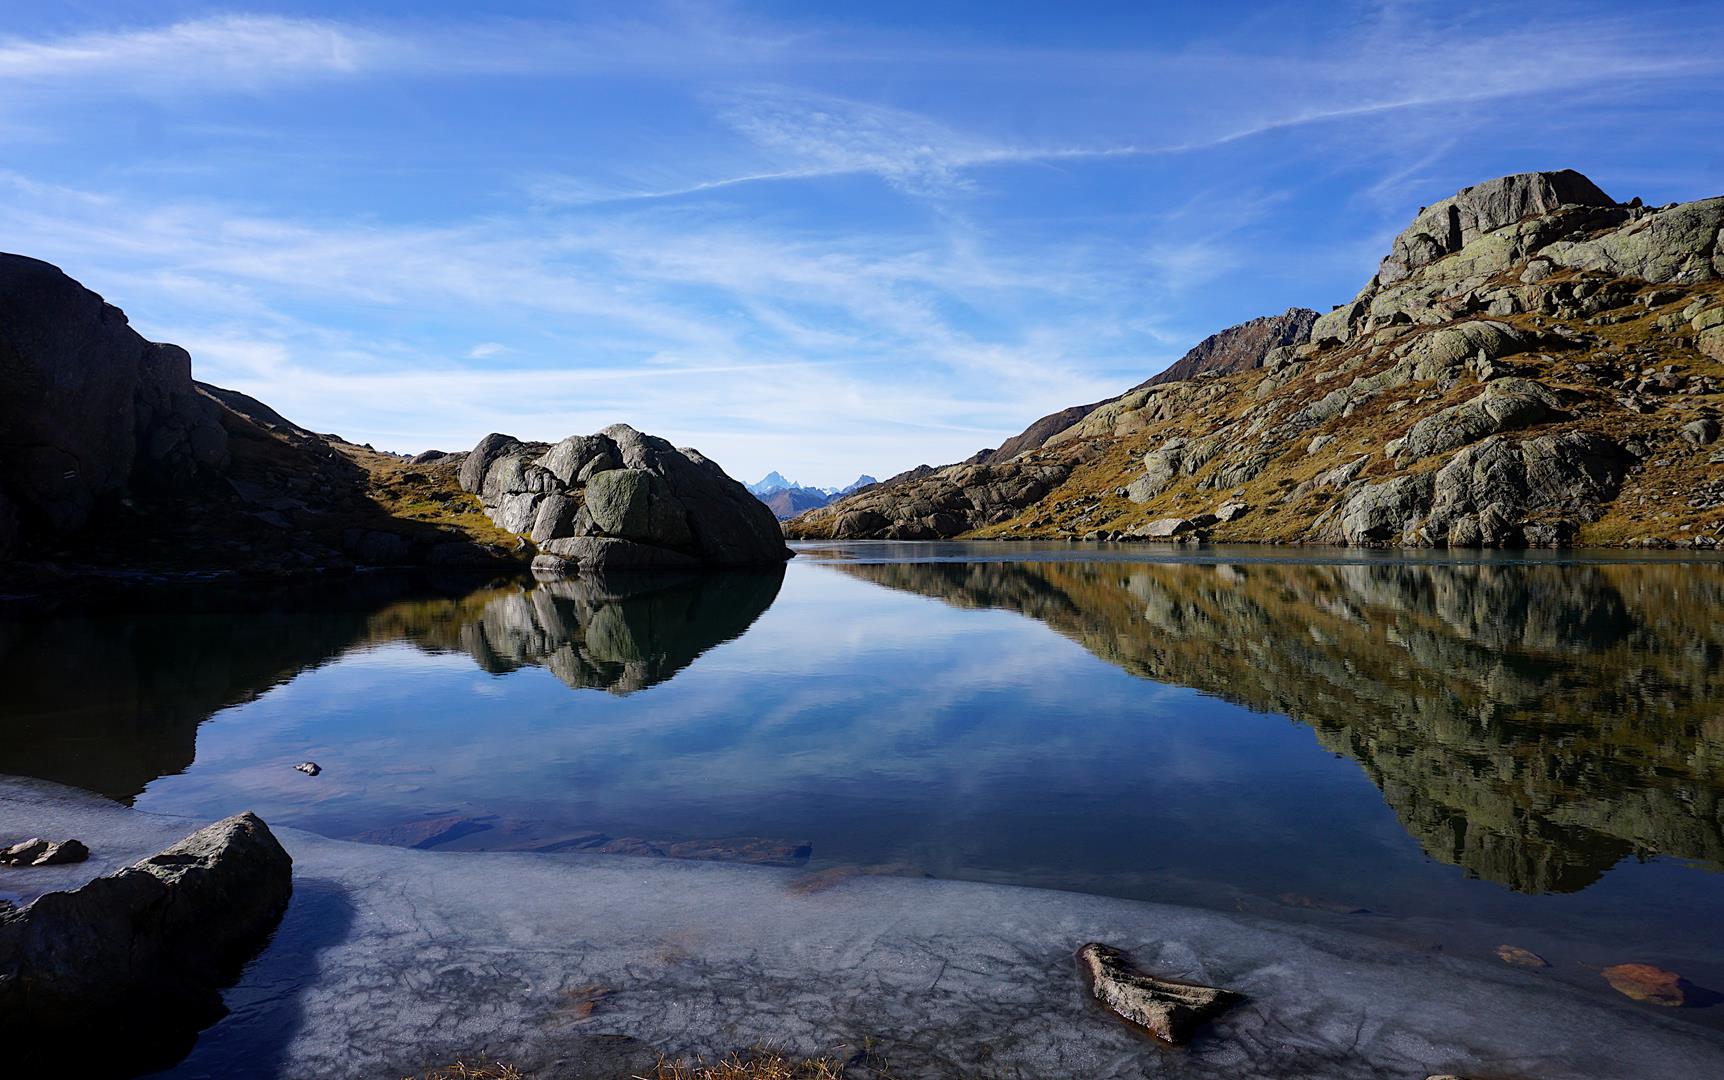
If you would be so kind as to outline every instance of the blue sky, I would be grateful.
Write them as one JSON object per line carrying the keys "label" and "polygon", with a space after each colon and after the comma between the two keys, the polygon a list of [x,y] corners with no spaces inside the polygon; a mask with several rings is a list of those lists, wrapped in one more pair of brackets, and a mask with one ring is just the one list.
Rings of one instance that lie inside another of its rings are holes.
{"label": "blue sky", "polygon": [[622,420],[702,450],[746,480],[775,468],[804,483],[829,484],[962,458],[1056,408],[1113,394],[1157,371],[1214,329],[1297,304],[1325,310],[1361,287],[1392,236],[1420,206],[1492,175],[1537,168],[1578,167],[1618,198],[1662,203],[1724,192],[1724,7],[1715,3],[1523,6],[1453,4],[657,4],[277,3],[252,6],[89,2],[6,5],[0,28],[0,248],[50,260],[125,309],[143,334],[189,347],[198,377],[256,395],[304,425],[392,449],[465,448],[491,429],[548,439]]}

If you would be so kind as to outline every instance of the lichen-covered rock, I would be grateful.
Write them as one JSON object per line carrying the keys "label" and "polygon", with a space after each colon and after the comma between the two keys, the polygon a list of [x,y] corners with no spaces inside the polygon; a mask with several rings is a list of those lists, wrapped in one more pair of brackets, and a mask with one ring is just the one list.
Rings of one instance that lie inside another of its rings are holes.
{"label": "lichen-covered rock", "polygon": [[1537,382],[1520,378],[1509,378],[1489,384],[1482,393],[1466,402],[1440,411],[1417,422],[1403,438],[1388,445],[1387,453],[1404,463],[1452,450],[1499,432],[1521,428],[1546,419],[1559,411],[1560,401],[1556,394]]}
{"label": "lichen-covered rock", "polygon": [[1696,283],[1724,277],[1724,249],[1718,241],[1724,230],[1724,196],[1672,206],[1596,238],[1552,243],[1540,253],[1558,266],[1580,270],[1601,270],[1615,275],[1657,283],[1671,282]]}
{"label": "lichen-covered rock", "polygon": [[611,569],[648,569],[770,565],[790,556],[775,518],[750,492],[695,450],[679,448],[622,424],[593,435],[573,436],[549,447],[495,434],[486,436],[463,463],[462,486],[479,494],[487,514],[501,529],[529,535],[540,551],[533,564],[537,573],[552,574]]}
{"label": "lichen-covered rock", "polygon": [[[1458,452],[1437,471],[1399,477],[1353,490],[1342,508],[1333,540],[1351,544],[1385,544],[1508,547],[1565,537],[1571,522],[1590,520],[1614,495],[1632,458],[1609,438],[1577,430],[1519,441],[1495,434]],[[1538,533],[1538,540],[1529,540],[1526,529],[1531,524],[1556,529]]]}
{"label": "lichen-covered rock", "polygon": [[1166,518],[1149,522],[1133,533],[1135,537],[1155,539],[1167,539],[1182,536],[1195,531],[1199,527],[1193,520],[1182,518]]}
{"label": "lichen-covered rock", "polygon": [[1709,416],[1684,424],[1680,431],[1681,436],[1686,440],[1696,445],[1708,445],[1717,440],[1721,430],[1719,421]]}
{"label": "lichen-covered rock", "polygon": [[1379,284],[1390,285],[1446,255],[1454,253],[1484,235],[1532,215],[1545,214],[1565,204],[1611,206],[1614,201],[1587,178],[1574,170],[1512,174],[1469,187],[1421,211],[1412,224],[1396,237],[1376,276]]}
{"label": "lichen-covered rock", "polygon": [[24,909],[0,912],[0,1039],[11,1048],[39,1048],[40,1060],[67,1075],[126,1075],[175,1060],[190,1044],[195,1032],[225,1014],[218,988],[230,981],[278,922],[291,894],[291,860],[260,819],[244,813],[204,828],[158,854],[70,892],[46,893]]}

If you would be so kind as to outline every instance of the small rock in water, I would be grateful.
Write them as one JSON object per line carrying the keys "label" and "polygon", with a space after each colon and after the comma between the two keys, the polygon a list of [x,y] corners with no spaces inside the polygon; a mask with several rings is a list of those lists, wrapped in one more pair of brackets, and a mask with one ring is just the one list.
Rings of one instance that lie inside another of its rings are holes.
{"label": "small rock in water", "polygon": [[1124,952],[1101,943],[1088,943],[1081,948],[1078,955],[1088,974],[1095,997],[1121,1016],[1139,1025],[1169,1043],[1179,1044],[1189,1041],[1198,1026],[1242,1000],[1242,995],[1225,989],[1159,979],[1134,970]]}
{"label": "small rock in water", "polygon": [[15,844],[0,852],[0,865],[29,865],[49,847],[49,842],[40,838],[30,838]]}
{"label": "small rock in water", "polygon": [[1681,1007],[1685,1002],[1685,995],[1681,985],[1681,976],[1674,972],[1643,963],[1627,963],[1605,968],[1602,974],[1614,989],[1633,1000],[1672,1007]]}
{"label": "small rock in water", "polygon": [[0,851],[0,865],[27,866],[45,866],[70,864],[84,861],[89,855],[88,848],[80,841],[73,839],[55,843],[39,838],[31,838]]}
{"label": "small rock in water", "polygon": [[1544,958],[1529,950],[1516,946],[1504,944],[1499,946],[1496,951],[1500,960],[1511,965],[1535,969],[1549,968],[1549,964]]}
{"label": "small rock in water", "polygon": [[295,769],[309,776],[318,776],[322,771],[320,766],[314,762],[307,761],[294,766]]}
{"label": "small rock in water", "polygon": [[1309,895],[1289,892],[1281,894],[1276,898],[1285,905],[1349,915],[1370,914],[1370,909],[1337,901],[1313,897]]}

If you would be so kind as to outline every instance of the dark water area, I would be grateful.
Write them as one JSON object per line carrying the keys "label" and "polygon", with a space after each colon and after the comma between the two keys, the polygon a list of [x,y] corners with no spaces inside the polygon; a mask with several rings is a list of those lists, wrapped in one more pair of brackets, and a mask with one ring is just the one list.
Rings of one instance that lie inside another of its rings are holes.
{"label": "dark water area", "polygon": [[1679,970],[1696,989],[1693,1020],[1724,1025],[1709,994],[1724,978],[1724,562],[1687,558],[1385,556],[1381,553],[954,544],[810,545],[782,572],[432,588],[382,580],[221,605],[164,601],[127,610],[0,616],[0,677],[7,688],[0,771],[74,784],[147,810],[209,818],[242,810],[321,834],[454,849],[576,847],[602,837],[641,849],[780,854],[810,870],[859,867],[1182,903],[1335,925],[1485,958],[1501,943],[1537,950],[1557,977],[1604,992],[1599,967],[1635,960]]}

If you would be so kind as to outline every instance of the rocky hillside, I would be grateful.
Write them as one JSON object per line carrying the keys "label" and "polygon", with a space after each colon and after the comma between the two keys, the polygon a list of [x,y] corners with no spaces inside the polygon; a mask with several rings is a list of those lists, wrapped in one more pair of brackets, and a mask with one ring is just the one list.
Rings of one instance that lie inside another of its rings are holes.
{"label": "rocky hillside", "polygon": [[1241,363],[1165,383],[1152,380],[1094,408],[1008,461],[986,454],[946,468],[915,470],[787,523],[795,537],[931,539],[957,536],[1184,539],[1431,546],[1716,545],[1724,541],[1724,450],[1718,443],[1724,385],[1724,197],[1658,208],[1616,202],[1578,172],[1515,174],[1469,188],[1419,212],[1356,298],[1312,322],[1309,341],[1265,348],[1260,363]]}

